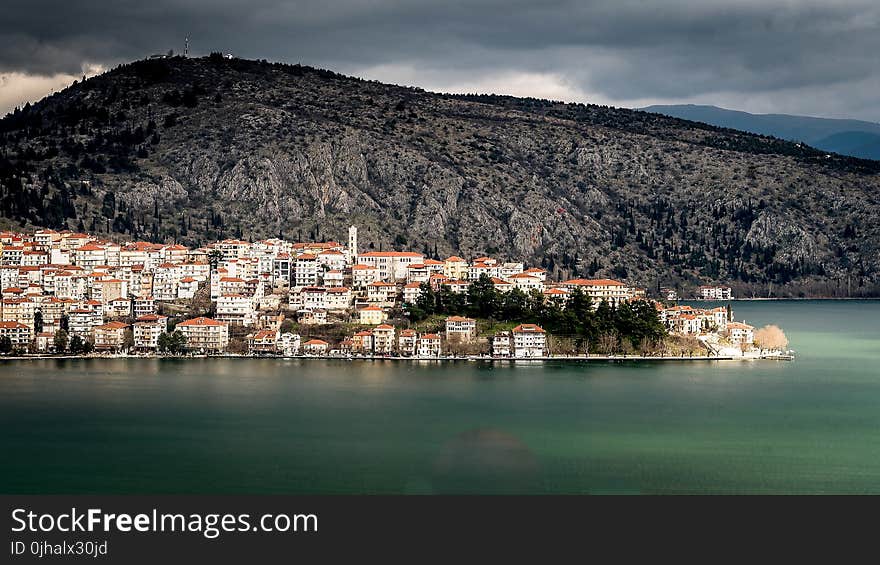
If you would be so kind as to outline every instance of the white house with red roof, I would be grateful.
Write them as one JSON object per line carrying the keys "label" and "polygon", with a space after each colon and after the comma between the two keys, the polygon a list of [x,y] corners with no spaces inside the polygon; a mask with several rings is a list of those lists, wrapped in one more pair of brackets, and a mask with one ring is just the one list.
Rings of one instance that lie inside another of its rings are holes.
{"label": "white house with red roof", "polygon": [[432,274],[427,265],[423,263],[413,263],[408,266],[407,271],[406,282],[408,283],[419,282],[417,283],[427,282]]}
{"label": "white house with red roof", "polygon": [[247,336],[249,352],[253,354],[275,354],[278,350],[278,340],[281,334],[277,330],[271,329],[263,329]]}
{"label": "white house with red roof", "polygon": [[309,253],[302,253],[296,256],[294,264],[293,287],[315,286],[318,284],[319,274],[319,266],[316,254]]}
{"label": "white house with red roof", "polygon": [[196,278],[189,276],[185,276],[178,281],[177,288],[177,299],[193,299],[198,290],[200,282]]}
{"label": "white house with red roof", "polygon": [[328,249],[317,254],[317,261],[319,265],[325,267],[325,270],[341,270],[345,268],[346,264],[346,257],[343,252],[335,249]]}
{"label": "white house with red roof", "polygon": [[527,358],[540,357],[544,355],[546,350],[546,332],[539,326],[535,324],[520,324],[512,330],[514,351],[514,357],[519,358]]}
{"label": "white house with red roof", "polygon": [[207,317],[199,317],[178,323],[175,329],[181,331],[186,338],[186,349],[191,351],[220,352],[225,351],[229,343],[229,333],[227,324]]}
{"label": "white house with red roof", "polygon": [[382,281],[376,281],[367,285],[367,298],[370,303],[381,305],[390,306],[395,302],[397,294],[397,286],[393,283]]}
{"label": "white house with red roof", "polygon": [[224,294],[217,299],[216,316],[217,320],[231,326],[251,326],[255,324],[256,320],[256,311],[254,307],[254,302],[251,297],[239,294]]}
{"label": "white house with red roof", "polygon": [[515,288],[520,290],[527,294],[533,291],[543,292],[544,288],[544,282],[539,278],[526,273],[519,273],[511,276],[507,279],[513,284]]}
{"label": "white house with red roof", "polygon": [[381,280],[380,276],[380,272],[378,268],[372,265],[357,264],[352,266],[352,283],[354,288],[359,289],[366,289],[368,284]]}
{"label": "white house with red roof", "polygon": [[447,258],[443,261],[443,267],[442,274],[451,279],[463,279],[467,278],[469,265],[465,259],[454,255]]}
{"label": "white house with red roof", "polygon": [[329,347],[329,343],[319,339],[312,339],[302,343],[302,349],[306,355],[326,355]]}
{"label": "white house with red roof", "polygon": [[352,299],[352,294],[350,289],[346,287],[332,287],[326,289],[325,306],[329,311],[340,312],[347,310],[351,307]]}
{"label": "white house with red roof", "polygon": [[374,251],[372,252],[362,253],[357,255],[357,264],[365,265],[374,267],[378,270],[380,280],[390,282],[406,280],[408,267],[412,264],[424,263],[425,258],[424,254],[413,252],[383,251]]}
{"label": "white house with red roof", "polygon": [[117,321],[113,321],[93,327],[93,342],[96,351],[116,351],[121,350],[124,346],[124,336],[130,325],[123,322]]}
{"label": "white house with red roof", "polygon": [[750,345],[754,343],[754,327],[745,323],[739,322],[729,322],[726,326],[725,330],[731,342],[738,345]]}
{"label": "white house with red roof", "polygon": [[74,258],[75,264],[87,269],[107,264],[107,255],[104,247],[95,243],[88,243],[79,247],[74,250]]}
{"label": "white house with red roof", "polygon": [[443,282],[442,285],[447,288],[453,293],[460,294],[467,293],[470,287],[471,282],[467,280],[455,280],[451,279]]}
{"label": "white house with red roof", "polygon": [[373,350],[374,354],[383,355],[390,355],[393,351],[395,344],[395,328],[388,324],[380,324],[372,329],[373,341]]}
{"label": "white house with red roof", "polygon": [[5,337],[9,338],[14,348],[19,349],[26,349],[30,343],[32,330],[28,325],[15,321],[0,321],[0,337]]}
{"label": "white house with red roof", "polygon": [[476,324],[476,320],[469,318],[458,316],[449,316],[445,322],[445,331],[447,341],[456,341],[464,343],[470,342],[476,339],[477,335]]}
{"label": "white house with red roof", "polygon": [[384,309],[378,306],[372,305],[361,309],[358,311],[359,317],[359,323],[363,325],[375,325],[380,324],[387,320],[388,316]]}
{"label": "white house with red roof", "polygon": [[562,283],[562,286],[571,290],[580,289],[592,299],[595,307],[603,300],[614,305],[631,300],[634,296],[632,289],[625,284],[619,281],[608,279],[572,279]]}
{"label": "white house with red roof", "polygon": [[155,351],[158,347],[158,339],[160,335],[166,331],[168,317],[155,314],[147,314],[136,318],[135,322],[132,327],[134,348],[138,350],[147,351]]}
{"label": "white house with red roof", "polygon": [[416,354],[417,348],[418,335],[416,331],[411,329],[404,329],[399,332],[398,343],[398,351],[400,355],[411,356]]}
{"label": "white house with red roof", "polygon": [[322,275],[322,281],[324,286],[328,288],[336,288],[344,286],[344,270],[332,269],[325,271]]}
{"label": "white house with red roof", "polygon": [[413,282],[406,284],[403,288],[403,300],[405,303],[414,304],[416,303],[423,292],[421,288],[422,283],[418,282]]}
{"label": "white house with red roof", "polygon": [[498,292],[505,293],[515,288],[515,284],[510,281],[503,279],[499,277],[494,276],[489,278],[493,286]]}
{"label": "white house with red roof", "polygon": [[300,291],[300,301],[302,308],[309,309],[322,309],[326,308],[327,289],[319,286],[308,286],[302,288]]}
{"label": "white house with red roof", "polygon": [[419,338],[417,344],[417,356],[424,358],[433,358],[442,356],[441,338],[439,334],[431,333],[424,333]]}

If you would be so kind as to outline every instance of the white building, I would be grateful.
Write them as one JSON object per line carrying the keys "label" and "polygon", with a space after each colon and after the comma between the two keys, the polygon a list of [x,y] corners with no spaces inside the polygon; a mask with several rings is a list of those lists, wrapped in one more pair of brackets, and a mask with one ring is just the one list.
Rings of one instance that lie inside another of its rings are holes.
{"label": "white building", "polygon": [[511,340],[509,332],[499,332],[492,337],[491,344],[491,354],[496,357],[510,357],[511,353]]}
{"label": "white building", "polygon": [[168,317],[155,314],[149,314],[137,317],[133,327],[133,340],[135,349],[145,351],[155,351],[158,347],[158,339],[160,335],[166,331]]}
{"label": "white building", "polygon": [[704,300],[732,300],[732,292],[730,287],[726,286],[715,286],[705,285],[699,287],[699,297]]}
{"label": "white building", "polygon": [[274,258],[272,271],[273,279],[273,285],[277,287],[285,287],[290,286],[292,273],[293,273],[291,256],[287,253],[282,253]]}
{"label": "white building", "polygon": [[379,279],[391,282],[406,279],[409,265],[417,263],[424,263],[425,256],[421,253],[409,252],[394,252],[396,251],[384,252],[381,251],[377,252],[370,252],[357,255],[357,263],[377,268],[379,272]]}
{"label": "white building", "polygon": [[348,246],[346,250],[347,254],[347,261],[351,264],[355,263],[358,253],[358,230],[356,226],[350,226],[348,232]]}
{"label": "white building", "polygon": [[295,261],[294,276],[294,286],[298,287],[309,286],[316,286],[318,283],[318,263],[316,255],[309,253],[304,253],[297,256]]}
{"label": "white building", "polygon": [[299,354],[301,342],[301,338],[299,334],[287,333],[283,333],[278,337],[277,348],[279,353],[286,356],[291,356]]}
{"label": "white building", "polygon": [[635,296],[633,290],[623,283],[619,281],[608,279],[572,279],[562,283],[562,287],[572,290],[579,289],[592,299],[595,307],[603,300],[613,305],[630,300]]}
{"label": "white building", "polygon": [[382,281],[376,281],[367,285],[368,302],[379,304],[390,305],[394,303],[397,293],[397,288],[395,284]]}
{"label": "white building", "polygon": [[404,329],[399,332],[398,343],[398,351],[401,355],[408,356],[416,355],[417,347],[418,336],[416,331],[411,329]]}
{"label": "white building", "polygon": [[740,345],[750,345],[754,343],[754,327],[744,323],[736,322],[731,322],[726,325],[726,330],[729,338],[732,343]]}
{"label": "white building", "polygon": [[351,290],[346,287],[334,287],[326,289],[325,306],[329,311],[340,312],[344,311],[350,308],[352,300]]}
{"label": "white building", "polygon": [[413,282],[405,285],[403,289],[403,300],[405,303],[414,304],[417,302],[422,293],[421,286],[422,283],[417,282]]}
{"label": "white building", "polygon": [[346,264],[346,255],[339,251],[331,249],[320,252],[317,256],[317,262],[319,266],[324,267],[325,270],[341,270],[345,268]]}
{"label": "white building", "polygon": [[79,309],[74,309],[69,312],[69,320],[68,325],[70,337],[77,335],[83,339],[90,339],[92,336],[93,328],[103,323],[101,312],[84,308]]}
{"label": "white building", "polygon": [[509,276],[507,280],[511,282],[515,288],[521,290],[528,295],[532,290],[542,292],[544,289],[544,285],[540,278],[524,273],[520,273]]}
{"label": "white building", "polygon": [[455,341],[465,343],[473,341],[476,337],[476,320],[458,316],[451,316],[446,319],[445,326],[446,337],[447,341]]}
{"label": "white building", "polygon": [[217,320],[231,326],[251,326],[255,324],[256,320],[256,312],[254,308],[253,300],[249,297],[239,294],[225,294],[217,299]]}
{"label": "white building", "polygon": [[302,344],[302,348],[305,354],[310,355],[326,355],[328,350],[329,344],[325,341],[318,339],[312,339]]}
{"label": "white building", "polygon": [[342,287],[344,283],[344,274],[342,270],[328,270],[323,273],[322,278],[323,283],[325,287],[329,288],[333,288]]}
{"label": "white building", "polygon": [[327,307],[326,302],[327,290],[323,287],[310,286],[306,287],[303,287],[300,294],[302,308],[307,309],[323,309]]}
{"label": "white building", "polygon": [[518,358],[524,358],[539,357],[543,356],[546,348],[546,335],[544,330],[535,324],[521,324],[512,330],[514,350],[514,356]]}
{"label": "white building", "polygon": [[31,328],[24,324],[14,321],[0,321],[0,337],[8,337],[12,344],[13,348],[22,350],[27,348],[31,339]]}
{"label": "white building", "polygon": [[374,354],[383,355],[390,355],[394,349],[395,341],[395,330],[393,326],[386,324],[381,324],[372,329],[373,341],[373,350]]}
{"label": "white building", "polygon": [[212,319],[203,317],[193,319],[184,321],[177,324],[176,329],[181,331],[186,338],[186,349],[193,351],[218,352],[225,351],[229,343],[229,336],[228,327],[225,323]]}
{"label": "white building", "polygon": [[352,283],[355,289],[365,289],[369,284],[380,280],[380,272],[378,268],[374,266],[357,264],[352,267]]}
{"label": "white building", "polygon": [[417,347],[417,353],[419,357],[438,357],[442,355],[441,344],[441,339],[438,334],[426,333],[419,337]]}

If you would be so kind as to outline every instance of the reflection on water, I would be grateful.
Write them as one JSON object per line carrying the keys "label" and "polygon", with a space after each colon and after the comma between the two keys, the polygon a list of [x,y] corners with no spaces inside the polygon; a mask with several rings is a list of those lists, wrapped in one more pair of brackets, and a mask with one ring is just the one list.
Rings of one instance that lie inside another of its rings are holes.
{"label": "reflection on water", "polygon": [[117,359],[0,361],[0,489],[4,492],[244,492],[338,493],[773,492],[880,492],[880,338],[876,329],[880,306],[877,302],[735,303],[736,316],[756,325],[775,322],[784,328],[798,356],[796,362],[604,363],[455,364],[285,359]]}
{"label": "reflection on water", "polygon": [[536,489],[535,482],[539,479],[537,460],[528,447],[518,438],[504,431],[488,428],[467,430],[443,445],[434,463],[434,477],[435,493],[461,493],[528,492]]}

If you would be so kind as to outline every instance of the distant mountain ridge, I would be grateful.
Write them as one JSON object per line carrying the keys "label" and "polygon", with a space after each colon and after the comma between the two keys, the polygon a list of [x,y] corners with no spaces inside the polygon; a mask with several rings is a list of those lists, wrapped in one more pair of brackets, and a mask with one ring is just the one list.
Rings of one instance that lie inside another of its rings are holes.
{"label": "distant mountain ridge", "polygon": [[801,142],[825,151],[866,159],[880,160],[880,123],[848,119],[836,119],[780,114],[752,114],[747,112],[731,110],[708,105],[655,105],[641,109],[645,111],[763,135],[771,136],[790,141]]}

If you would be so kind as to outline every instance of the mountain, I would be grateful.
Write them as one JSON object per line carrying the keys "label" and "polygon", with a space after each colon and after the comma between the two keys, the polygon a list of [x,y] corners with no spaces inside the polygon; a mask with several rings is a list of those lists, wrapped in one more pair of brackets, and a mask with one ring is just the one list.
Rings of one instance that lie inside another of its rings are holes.
{"label": "mountain", "polygon": [[836,133],[811,143],[815,147],[831,152],[866,159],[880,160],[880,134],[861,131],[846,131],[844,132]]}
{"label": "mountain", "polygon": [[644,108],[642,110],[688,120],[744,131],[791,141],[801,142],[825,151],[866,159],[880,160],[880,124],[871,122],[845,119],[833,119],[777,114],[755,114],[702,105],[657,105]]}
{"label": "mountain", "polygon": [[740,293],[813,296],[880,294],[880,163],[824,153],[803,145],[639,111],[491,95],[447,95],[357,79],[310,67],[213,57],[139,60],[79,83],[0,119],[0,215],[6,227],[46,226],[90,231],[119,239],[147,239],[196,245],[220,238],[344,239],[348,224],[359,224],[364,249],[411,249],[437,256],[486,254],[545,266],[556,277],[615,277],[648,287],[713,281],[728,282]]}

